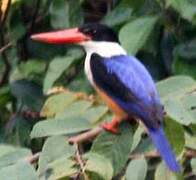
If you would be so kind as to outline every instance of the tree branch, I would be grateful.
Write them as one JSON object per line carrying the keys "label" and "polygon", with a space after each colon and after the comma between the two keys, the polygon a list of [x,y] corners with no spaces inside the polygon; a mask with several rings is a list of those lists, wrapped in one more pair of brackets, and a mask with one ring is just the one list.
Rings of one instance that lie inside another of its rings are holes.
{"label": "tree branch", "polygon": [[6,50],[12,46],[13,44],[14,43],[10,42],[1,48],[0,49],[0,54],[1,54]]}
{"label": "tree branch", "polygon": [[97,127],[95,128],[83,133],[69,138],[69,142],[70,144],[74,144],[83,143],[81,142],[92,140],[94,138],[104,130],[100,127]]}

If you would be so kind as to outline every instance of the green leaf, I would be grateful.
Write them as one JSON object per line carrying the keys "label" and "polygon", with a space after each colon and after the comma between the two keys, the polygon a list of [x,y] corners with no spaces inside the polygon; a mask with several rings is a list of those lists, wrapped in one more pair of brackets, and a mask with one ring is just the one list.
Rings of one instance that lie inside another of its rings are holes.
{"label": "green leaf", "polygon": [[[121,28],[119,35],[120,43],[121,41],[122,45],[128,53],[128,54],[135,55],[138,51],[139,49],[143,47],[147,40],[147,39],[152,31],[157,20],[158,20],[157,16],[148,16],[144,17],[138,18],[128,23]],[[145,28],[143,28],[144,26],[145,24]]]}
{"label": "green leaf", "polygon": [[173,8],[180,13],[181,16],[187,20],[194,23],[196,22],[195,19],[196,21],[196,5],[190,1],[186,0],[166,0],[166,5],[167,7],[171,7]]}
{"label": "green leaf", "polygon": [[[98,175],[99,177],[99,179],[107,180],[111,180],[113,175],[113,168],[111,164],[110,160],[109,160],[105,157],[99,154],[93,153],[87,153],[89,154],[85,154],[87,155],[84,157],[88,159],[85,166],[85,169],[87,173],[90,172],[92,172]],[[88,177],[89,177],[92,175],[89,173]],[[92,179],[94,178],[89,178]]]}
{"label": "green leaf", "polygon": [[196,149],[196,142],[195,144],[196,140],[196,137],[194,136],[188,135],[190,134],[185,133],[185,146],[192,149]]}
{"label": "green leaf", "polygon": [[157,87],[159,91],[163,105],[164,105],[167,115],[178,122],[184,125],[188,125],[191,123],[195,123],[195,108],[194,110],[195,95],[194,90],[196,86],[196,82],[191,78],[187,76],[174,76],[162,81],[161,81],[157,83]]}
{"label": "green leaf", "polygon": [[101,106],[95,106],[90,108],[86,111],[85,112],[82,116],[83,117],[87,119],[91,124],[95,124],[98,123],[99,120],[108,112],[108,108],[105,106],[99,105]]}
{"label": "green leaf", "polygon": [[60,158],[48,164],[48,166],[46,172],[42,177],[45,176],[44,180],[46,178],[48,180],[65,179],[67,177],[69,180],[70,178],[70,176],[76,174],[79,170],[75,167],[73,166],[77,166],[76,165],[74,161],[67,158],[67,157],[64,157]]}
{"label": "green leaf", "polygon": [[46,64],[44,62],[36,60],[28,60],[28,61],[24,63],[24,62],[17,66],[15,70],[12,73],[10,78],[10,82],[11,82],[22,79],[27,79],[31,80],[33,79],[35,75],[39,75],[39,74],[43,73],[46,67]]}
{"label": "green leaf", "polygon": [[153,179],[158,180],[183,180],[183,177],[181,175],[177,175],[168,169],[164,163],[160,163],[157,168],[155,172],[155,178]]}
{"label": "green leaf", "polygon": [[7,86],[2,86],[4,87],[0,88],[0,107],[5,107],[6,103],[8,103],[11,99],[10,89],[8,85],[5,85]]}
{"label": "green leaf", "polygon": [[77,58],[79,57],[75,56],[69,55],[71,56],[59,57],[55,57],[51,62],[47,71],[46,76],[44,80],[44,85],[43,89],[44,93],[48,93],[46,92],[52,87],[55,82],[62,74],[64,72],[69,69],[72,64],[76,59]]}
{"label": "green leaf", "polygon": [[69,26],[69,4],[67,0],[59,0],[55,1],[52,1],[51,6],[50,4],[49,14],[50,12],[51,23],[52,27],[57,29],[64,28],[68,28]]}
{"label": "green leaf", "polygon": [[18,101],[24,105],[25,105],[35,111],[40,111],[41,108],[43,104],[44,97],[40,86],[32,81],[24,80],[17,80],[19,81],[15,81],[10,84],[11,92],[18,100]]}
{"label": "green leaf", "polygon": [[104,132],[99,135],[94,142],[91,149],[91,152],[99,154],[105,157],[110,160],[113,166],[114,171],[114,175],[118,174],[122,169],[125,165],[128,158],[132,143],[132,135],[133,133],[131,128],[128,122],[125,122],[121,124],[120,129],[120,133],[119,135],[115,135],[108,132]]}
{"label": "green leaf", "polygon": [[191,165],[192,171],[195,175],[196,173],[196,158],[192,158],[194,159],[191,159]]}
{"label": "green leaf", "polygon": [[84,100],[80,100],[76,101],[71,104],[65,108],[62,114],[56,114],[58,115],[54,118],[67,119],[65,118],[70,118],[74,116],[81,116],[84,112],[88,113],[89,111],[89,109],[87,108],[91,107],[92,103],[92,102]]}
{"label": "green leaf", "polygon": [[186,59],[191,59],[196,58],[196,51],[195,53],[196,45],[196,39],[192,39],[192,40],[185,42],[182,43],[177,45],[174,50],[174,54]]}
{"label": "green leaf", "polygon": [[29,163],[25,162],[19,162],[13,165],[8,166],[1,169],[0,170],[0,175],[1,173],[0,180],[28,180],[26,179],[31,180],[38,180],[38,177],[35,171],[35,170]]}
{"label": "green leaf", "polygon": [[133,139],[132,147],[131,148],[131,152],[135,150],[135,149],[138,145],[140,143],[142,136],[143,131],[144,133],[144,129],[140,126],[138,126],[138,127],[134,134]]}
{"label": "green leaf", "polygon": [[131,161],[128,166],[126,172],[126,180],[145,180],[145,179],[147,172],[147,163],[145,159],[143,158],[139,158],[141,159],[136,159]]}
{"label": "green leaf", "polygon": [[82,12],[81,11],[81,6],[79,0],[72,1],[66,0],[59,0],[57,1],[52,1],[52,3],[49,10],[50,14],[51,21],[51,25],[55,28],[59,29],[60,28],[67,28],[71,26],[77,26],[82,24],[83,20]]}
{"label": "green leaf", "polygon": [[117,6],[115,9],[110,12],[105,16],[104,17],[102,21],[102,23],[107,24],[109,26],[116,26],[121,24],[129,20],[131,16],[132,10],[131,8],[127,7]]}
{"label": "green leaf", "polygon": [[39,174],[41,174],[47,170],[49,165],[48,164],[52,163],[56,160],[63,157],[63,158],[67,158],[66,159],[74,155],[75,151],[75,147],[70,145],[69,144],[67,139],[63,136],[55,136],[48,138],[44,144],[39,160],[38,165],[38,170]]}
{"label": "green leaf", "polygon": [[31,138],[35,138],[48,136],[57,135],[65,135],[69,134],[78,133],[82,131],[88,130],[88,129],[92,128],[91,124],[85,119],[81,117],[75,116],[77,117],[73,117],[65,119],[51,119],[39,122],[34,126],[32,131],[31,134]]}
{"label": "green leaf", "polygon": [[31,151],[27,149],[23,148],[18,148],[11,146],[4,145],[0,145],[0,153],[1,151],[0,158],[0,168],[13,164],[17,162],[26,158],[26,157],[31,155]]}
{"label": "green leaf", "polygon": [[180,155],[182,152],[184,148],[185,143],[184,130],[182,126],[180,124],[173,120],[169,118],[166,118],[164,122],[165,122],[165,131],[170,143],[172,146],[174,150],[175,154]]}
{"label": "green leaf", "polygon": [[46,117],[53,117],[58,114],[63,113],[63,112],[67,106],[74,102],[77,98],[74,94],[75,93],[70,92],[66,92],[64,93],[60,93],[52,96],[48,98],[43,107],[41,111],[41,116]]}

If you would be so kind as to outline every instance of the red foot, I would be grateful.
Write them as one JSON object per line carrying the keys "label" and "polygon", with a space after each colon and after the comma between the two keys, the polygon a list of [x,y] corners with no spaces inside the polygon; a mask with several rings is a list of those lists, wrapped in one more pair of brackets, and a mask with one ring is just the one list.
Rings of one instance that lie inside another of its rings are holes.
{"label": "red foot", "polygon": [[107,122],[102,124],[101,127],[107,131],[108,131],[114,134],[119,134],[119,128],[118,130],[119,121],[118,121],[115,119],[111,120],[113,121],[107,123]]}
{"label": "red foot", "polygon": [[107,131],[108,131],[114,134],[119,134],[119,131],[117,127],[113,127],[110,123],[104,123],[100,126]]}

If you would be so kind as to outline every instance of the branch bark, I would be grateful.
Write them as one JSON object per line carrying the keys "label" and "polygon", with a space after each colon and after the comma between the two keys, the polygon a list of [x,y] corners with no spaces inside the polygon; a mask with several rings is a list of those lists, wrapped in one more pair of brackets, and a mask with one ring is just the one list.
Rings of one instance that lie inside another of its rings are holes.
{"label": "branch bark", "polygon": [[95,128],[83,133],[69,138],[69,142],[70,144],[74,144],[83,143],[81,142],[92,140],[94,138],[104,130],[100,127],[97,127]]}

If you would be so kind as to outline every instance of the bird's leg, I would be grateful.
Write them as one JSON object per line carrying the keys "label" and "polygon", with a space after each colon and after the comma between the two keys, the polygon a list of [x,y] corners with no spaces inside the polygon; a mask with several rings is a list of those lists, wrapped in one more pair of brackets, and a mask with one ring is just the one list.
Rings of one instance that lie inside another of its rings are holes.
{"label": "bird's leg", "polygon": [[103,122],[105,123],[101,124],[101,127],[107,131],[108,131],[114,134],[118,134],[119,132],[118,125],[119,127],[120,122],[121,122],[119,118],[115,117],[114,117],[111,122]]}

